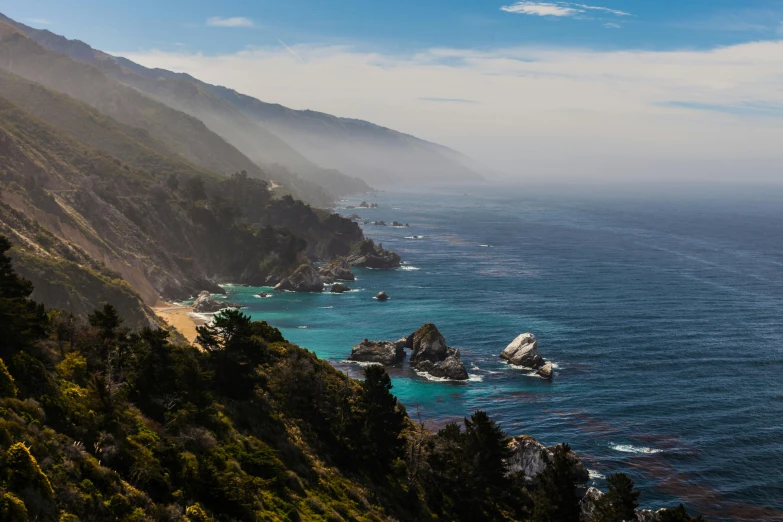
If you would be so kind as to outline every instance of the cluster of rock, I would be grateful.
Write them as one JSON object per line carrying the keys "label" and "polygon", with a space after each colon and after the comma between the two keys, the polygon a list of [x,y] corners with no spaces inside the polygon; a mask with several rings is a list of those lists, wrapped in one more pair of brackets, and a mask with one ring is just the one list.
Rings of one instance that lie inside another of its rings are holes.
{"label": "cluster of rock", "polygon": [[399,222],[395,220],[391,224],[387,224],[385,221],[381,220],[382,221],[364,221],[364,225],[371,224],[377,226],[390,226],[400,228],[406,228],[410,225],[406,223],[404,224]]}
{"label": "cluster of rock", "polygon": [[343,293],[348,292],[351,290],[348,286],[341,283],[333,283],[330,289],[331,294],[332,293]]}
{"label": "cluster of rock", "polygon": [[366,339],[359,344],[353,347],[352,352],[348,359],[357,362],[375,363],[387,366],[391,366],[402,362],[406,355],[402,346],[398,343],[387,341],[380,341],[376,342]]}
{"label": "cluster of rock", "polygon": [[324,281],[332,282],[337,281],[354,281],[355,277],[351,270],[351,265],[345,257],[339,257],[332,260],[318,270],[319,275],[323,278]]}
{"label": "cluster of rock", "polygon": [[324,283],[318,272],[314,267],[308,264],[303,264],[289,276],[285,278],[275,286],[275,290],[280,290],[298,292],[322,292],[324,288]]}
{"label": "cluster of rock", "polygon": [[205,290],[200,292],[197,298],[193,304],[193,310],[198,313],[214,313],[226,308],[241,308],[242,306],[237,304],[224,302],[216,299],[209,292]]}
{"label": "cluster of rock", "polygon": [[538,375],[546,379],[552,379],[553,373],[552,363],[545,361],[538,351],[538,345],[535,336],[531,333],[524,333],[515,338],[500,354],[500,358],[513,365],[520,366],[536,370]]}
{"label": "cluster of rock", "polygon": [[348,360],[359,362],[370,362],[385,365],[392,365],[401,362],[405,356],[405,348],[411,349],[410,363],[412,368],[418,371],[425,372],[435,377],[456,380],[468,380],[468,374],[461,359],[459,350],[449,347],[444,338],[434,324],[428,322],[412,334],[395,342],[385,341],[373,342],[366,339],[358,345],[354,346]]}
{"label": "cluster of rock", "polygon": [[370,249],[365,249],[359,252],[350,255],[347,260],[351,266],[368,268],[383,269],[399,268],[401,265],[401,258],[397,253],[385,249],[379,244]]}
{"label": "cluster of rock", "polygon": [[359,205],[358,207],[361,208],[379,208],[378,204],[376,203],[368,204],[368,202],[366,201],[362,201]]}

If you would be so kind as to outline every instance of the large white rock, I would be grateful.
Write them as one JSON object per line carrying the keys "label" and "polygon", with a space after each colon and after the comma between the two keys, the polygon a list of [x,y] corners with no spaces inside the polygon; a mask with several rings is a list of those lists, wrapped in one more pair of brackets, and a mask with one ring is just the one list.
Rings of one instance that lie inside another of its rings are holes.
{"label": "large white rock", "polygon": [[509,443],[509,447],[512,451],[511,455],[506,461],[506,475],[512,475],[521,473],[526,482],[532,482],[536,479],[537,475],[547,468],[548,449],[532,437],[526,435],[522,435],[513,438]]}
{"label": "large white rock", "polygon": [[545,363],[538,351],[537,341],[535,337],[532,333],[524,333],[515,338],[503,351],[500,355],[500,358],[505,360],[512,364],[529,368],[539,368]]}
{"label": "large white rock", "polygon": [[594,487],[590,487],[580,502],[580,522],[591,522],[595,520],[596,512],[596,502],[604,495],[601,491]]}

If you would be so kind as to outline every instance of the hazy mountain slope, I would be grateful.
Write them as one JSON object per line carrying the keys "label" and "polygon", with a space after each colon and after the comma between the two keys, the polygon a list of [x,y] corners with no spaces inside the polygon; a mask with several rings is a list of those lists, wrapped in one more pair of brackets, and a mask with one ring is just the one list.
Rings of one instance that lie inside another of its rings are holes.
{"label": "hazy mountain slope", "polygon": [[294,194],[301,194],[306,191],[316,192],[308,182],[316,183],[337,195],[367,191],[371,189],[363,180],[343,175],[339,172],[320,168],[271,132],[253,122],[239,111],[198,83],[184,77],[170,76],[166,77],[150,74],[151,71],[126,60],[118,59],[92,48],[83,42],[70,40],[50,32],[34,29],[0,15],[0,19],[15,26],[18,30],[47,49],[63,54],[81,62],[94,66],[109,77],[135,89],[175,109],[197,118],[205,123],[207,127],[225,139],[255,163],[266,170],[274,170],[277,174],[277,181],[291,187]]}
{"label": "hazy mountain slope", "polygon": [[[93,49],[82,42],[69,40],[48,31],[30,28],[6,18],[33,39],[48,48],[88,63],[100,62],[102,67],[120,80],[200,118],[254,160],[264,163],[277,162],[309,179],[317,181],[337,192],[345,186],[350,186],[350,176],[358,177],[371,183],[386,184],[398,182],[460,182],[481,180],[482,176],[475,170],[475,162],[461,161],[458,154],[443,153],[445,148],[420,139],[363,121],[337,117],[313,111],[297,111],[275,104],[266,103],[229,89],[208,84],[187,75],[159,69],[149,69],[123,58],[115,58]],[[270,134],[297,150],[296,158],[287,153],[284,158],[280,149],[269,150],[272,144]],[[302,154],[310,162],[339,172],[310,172],[301,162]],[[263,135],[250,132],[237,133],[236,129],[247,128],[248,123],[265,130]],[[253,145],[244,143],[253,135],[260,159],[250,149]],[[245,117],[245,122],[237,123],[237,113]],[[271,145],[259,147],[266,140]]]}
{"label": "hazy mountain slope", "polygon": [[[107,299],[139,321],[146,313],[132,289],[149,305],[162,298],[182,299],[206,289],[218,290],[214,280],[262,284],[267,277],[287,275],[304,261],[304,255],[320,258],[346,254],[353,243],[362,239],[360,227],[348,220],[315,210],[290,198],[274,199],[264,182],[239,174],[226,179],[201,175],[161,182],[157,176],[94,149],[23,111],[0,96],[0,227],[20,248],[20,270],[38,286],[42,302],[85,314]],[[78,128],[78,120],[93,116],[87,111],[72,113]]]}
{"label": "hazy mountain slope", "polygon": [[189,161],[201,167],[222,174],[230,174],[244,169],[253,176],[262,178],[267,175],[254,163],[197,119],[182,112],[175,110],[109,78],[97,69],[69,58],[61,54],[47,50],[19,32],[10,30],[6,27],[5,31],[0,31],[0,68],[36,82],[84,102],[121,123],[142,129],[180,154]]}
{"label": "hazy mountain slope", "polygon": [[216,176],[209,171],[195,166],[145,131],[118,122],[100,112],[87,104],[16,75],[0,69],[0,95],[28,113],[72,135],[86,144],[100,150],[134,166],[155,174],[157,178],[164,179],[170,175],[191,176],[195,175]]}

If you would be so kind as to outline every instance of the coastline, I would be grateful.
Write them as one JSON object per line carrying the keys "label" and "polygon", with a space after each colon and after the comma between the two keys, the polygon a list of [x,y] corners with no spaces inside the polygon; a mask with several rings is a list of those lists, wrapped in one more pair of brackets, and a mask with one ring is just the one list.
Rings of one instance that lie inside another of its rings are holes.
{"label": "coastline", "polygon": [[196,327],[206,324],[205,320],[193,315],[193,309],[191,306],[179,305],[165,302],[161,302],[152,308],[156,315],[162,319],[169,325],[174,328],[181,334],[193,345],[197,336]]}

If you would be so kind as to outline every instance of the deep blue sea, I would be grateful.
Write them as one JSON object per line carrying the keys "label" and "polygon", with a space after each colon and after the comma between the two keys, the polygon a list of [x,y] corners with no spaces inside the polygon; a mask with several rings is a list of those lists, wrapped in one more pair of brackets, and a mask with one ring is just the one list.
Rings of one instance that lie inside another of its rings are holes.
{"label": "deep blue sea", "polygon": [[[586,462],[596,485],[614,471],[630,474],[642,491],[641,506],[652,509],[681,503],[716,520],[783,520],[783,190],[627,190],[623,193],[555,188],[463,187],[383,193],[366,198],[381,208],[337,211],[360,214],[364,219],[408,222],[409,229],[364,225],[366,234],[404,257],[402,270],[357,270],[351,293],[341,295],[277,294],[270,298],[255,298],[256,288],[228,287],[230,301],[240,300],[255,319],[263,319],[280,328],[288,339],[311,350],[351,375],[360,376],[363,368],[343,361],[361,339],[396,340],[427,322],[435,322],[451,346],[459,347],[472,378],[468,383],[432,382],[404,368],[392,371],[394,390],[413,416],[417,406],[433,428],[482,408],[499,420],[510,435],[530,434],[546,445],[568,441]],[[501,364],[497,355],[518,334],[530,331],[537,336],[542,355],[557,364],[552,383]],[[391,295],[386,303],[372,299],[380,289]]]}

